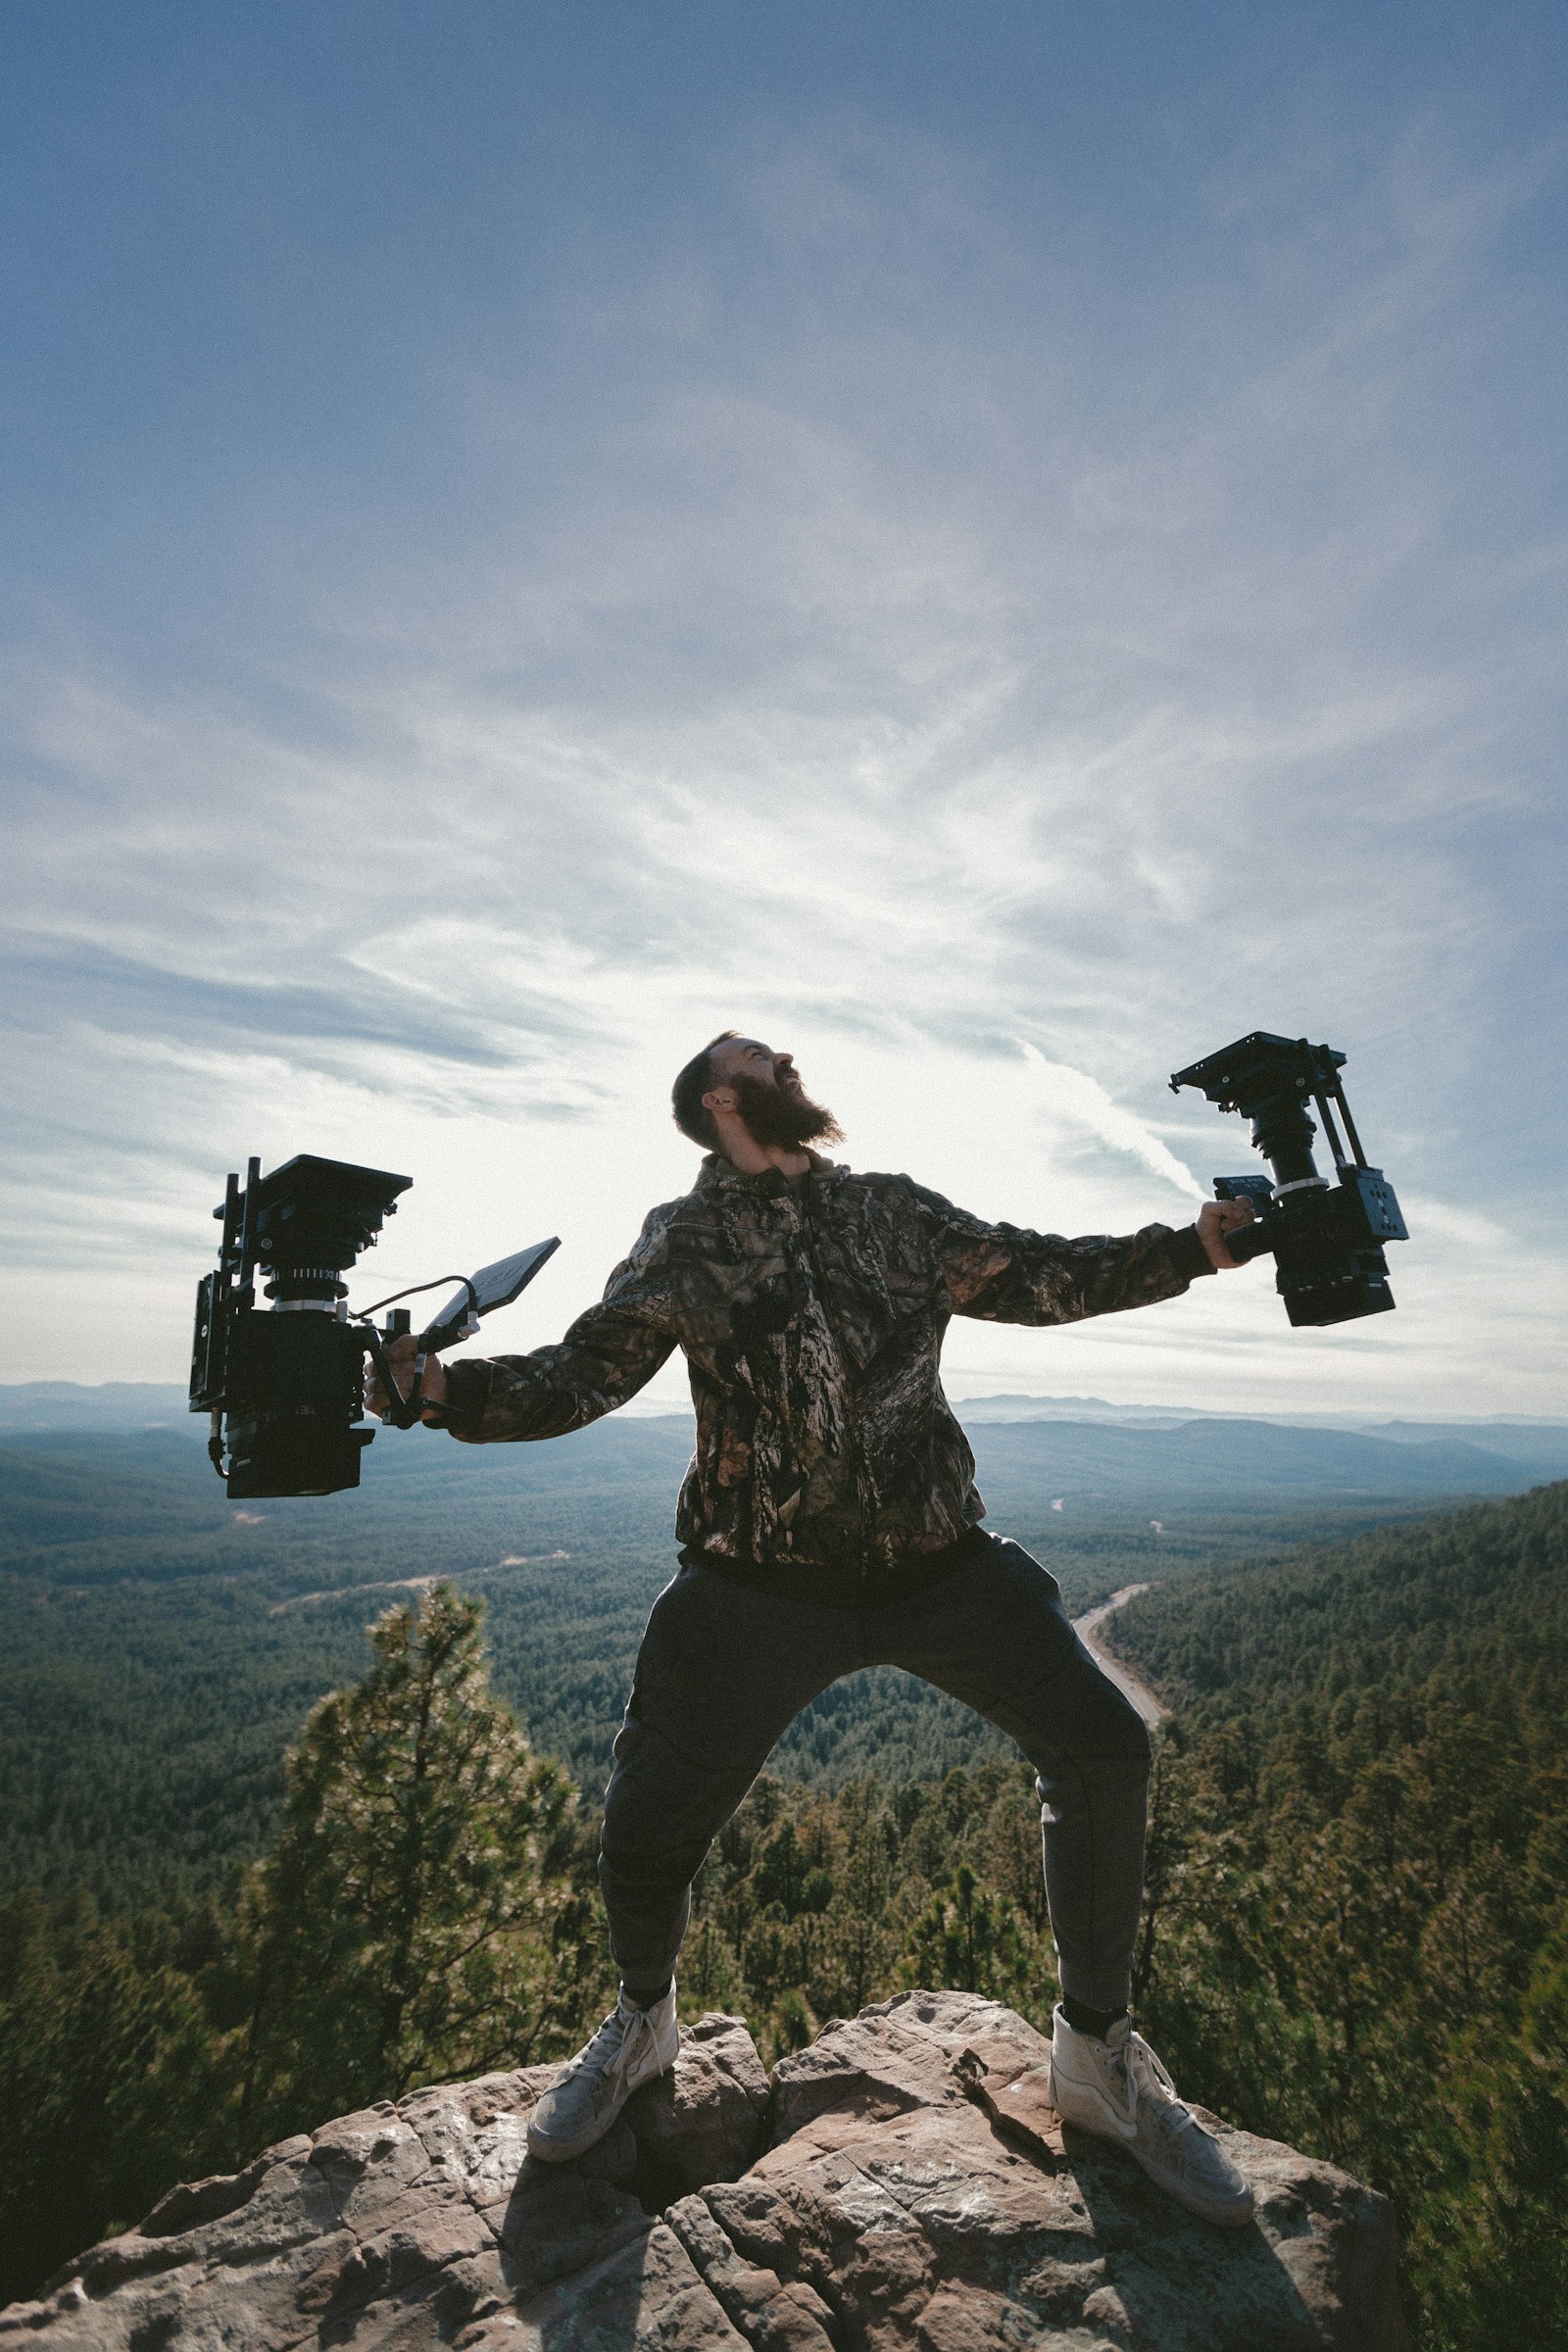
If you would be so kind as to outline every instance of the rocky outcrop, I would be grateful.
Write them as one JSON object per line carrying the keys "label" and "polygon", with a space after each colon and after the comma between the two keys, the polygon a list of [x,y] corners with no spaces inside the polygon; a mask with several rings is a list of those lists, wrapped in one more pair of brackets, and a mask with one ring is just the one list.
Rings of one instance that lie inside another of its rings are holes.
{"label": "rocky outcrop", "polygon": [[1254,2225],[1226,2232],[1185,2216],[1118,2150],[1060,2125],[1044,2096],[1046,2044],[1015,2013],[972,1995],[913,1992],[833,2025],[766,2078],[742,2021],[710,2016],[686,2033],[673,2075],[638,2093],[606,2142],[573,2166],[543,2168],[525,2157],[526,2117],[553,2070],[542,2067],[421,2091],[279,2144],[235,2177],[172,2189],[136,2230],[89,2250],[38,2301],[0,2312],[0,2352],[289,2352],[309,2346],[407,2352],[452,2343],[479,2352],[1396,2352],[1393,2233],[1386,2202],[1333,2168],[1215,2124],[1257,2193]]}

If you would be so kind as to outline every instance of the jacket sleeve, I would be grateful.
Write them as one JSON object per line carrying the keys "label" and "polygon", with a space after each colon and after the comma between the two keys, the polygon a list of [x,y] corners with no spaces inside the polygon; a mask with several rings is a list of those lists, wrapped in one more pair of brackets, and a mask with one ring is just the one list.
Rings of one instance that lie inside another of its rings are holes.
{"label": "jacket sleeve", "polygon": [[520,1355],[461,1362],[448,1367],[447,1409],[451,1434],[466,1444],[547,1439],[578,1429],[618,1407],[639,1392],[667,1360],[676,1344],[662,1220],[655,1211],[631,1252],[611,1274],[602,1301],[577,1317],[561,1342]]}
{"label": "jacket sleeve", "polygon": [[1068,1322],[1155,1302],[1182,1294],[1193,1279],[1214,1270],[1194,1226],[1177,1230],[1155,1223],[1125,1237],[1092,1236],[1069,1239],[988,1222],[959,1209],[937,1194],[915,1187],[953,1314],[1030,1326]]}

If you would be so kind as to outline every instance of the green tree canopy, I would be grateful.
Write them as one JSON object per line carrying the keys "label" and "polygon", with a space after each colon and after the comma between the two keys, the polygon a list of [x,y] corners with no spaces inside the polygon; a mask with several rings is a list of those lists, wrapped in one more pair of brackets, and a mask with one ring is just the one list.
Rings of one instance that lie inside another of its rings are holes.
{"label": "green tree canopy", "polygon": [[600,1974],[599,1929],[572,1872],[582,1835],[573,1788],[559,1764],[534,1756],[518,1724],[491,1693],[481,1642],[482,1602],[438,1583],[417,1609],[392,1608],[369,1632],[377,1662],[365,1680],[317,1705],[289,1761],[285,1815],[271,1855],[253,1870],[243,1897],[241,1935],[254,1992],[245,2049],[241,2116],[280,2130],[404,2091],[421,2082],[521,2063],[554,2047],[580,2017],[583,1976]]}

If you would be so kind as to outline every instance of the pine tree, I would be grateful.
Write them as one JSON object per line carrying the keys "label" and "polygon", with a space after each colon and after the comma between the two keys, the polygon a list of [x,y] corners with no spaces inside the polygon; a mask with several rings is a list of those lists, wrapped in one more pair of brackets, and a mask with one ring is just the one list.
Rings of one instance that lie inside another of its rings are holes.
{"label": "pine tree", "polygon": [[27,2293],[72,2254],[114,2226],[127,2227],[182,2170],[212,2170],[223,2159],[221,2046],[203,2015],[193,1979],[175,1961],[172,1930],[155,1938],[156,1948],[138,1953],[124,1923],[100,1921],[89,1897],[64,1905],[53,1918],[37,1900],[24,1897],[0,1906],[0,2110],[9,2120],[0,2143],[0,2303]]}
{"label": "pine tree", "polygon": [[242,1906],[242,1935],[254,1990],[245,2035],[239,2117],[246,2132],[292,2130],[432,2080],[526,2062],[567,2047],[602,1989],[601,1935],[583,1884],[583,1836],[572,1786],[558,1764],[534,1757],[517,1723],[491,1694],[481,1642],[482,1603],[438,1583],[418,1607],[389,1610],[369,1633],[377,1661],[365,1680],[316,1707],[289,1761],[284,1818],[271,1855],[252,1872]]}
{"label": "pine tree", "polygon": [[939,1888],[913,1927],[903,1973],[910,1985],[939,1985],[975,1992],[1009,2003],[1026,1994],[1031,1979],[1030,1948],[1007,1900],[981,1887],[967,1862],[958,1862],[950,1886]]}
{"label": "pine tree", "polygon": [[1542,1949],[1525,2001],[1522,2033],[1464,2085],[1465,2124],[1482,2143],[1484,2157],[1458,2196],[1435,2197],[1419,2218],[1417,2239],[1422,2260],[1442,2285],[1442,2324],[1433,2340],[1446,2352],[1474,2352],[1500,2341],[1544,2341],[1534,2333],[1549,2313],[1559,2319],[1568,2306],[1568,2239],[1563,2228],[1563,2197],[1568,2179],[1568,1905],[1562,1906],[1555,1931]]}

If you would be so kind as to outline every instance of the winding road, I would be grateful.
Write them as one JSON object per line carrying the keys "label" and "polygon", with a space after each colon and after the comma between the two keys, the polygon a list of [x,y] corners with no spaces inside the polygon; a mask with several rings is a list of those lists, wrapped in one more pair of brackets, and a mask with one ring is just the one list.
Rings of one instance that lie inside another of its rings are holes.
{"label": "winding road", "polygon": [[1074,1621],[1075,1629],[1091,1650],[1106,1675],[1132,1703],[1151,1730],[1168,1719],[1170,1712],[1152,1690],[1111,1654],[1099,1636],[1099,1629],[1105,1619],[1131,1599],[1150,1589],[1146,1582],[1120,1589],[1104,1603]]}

